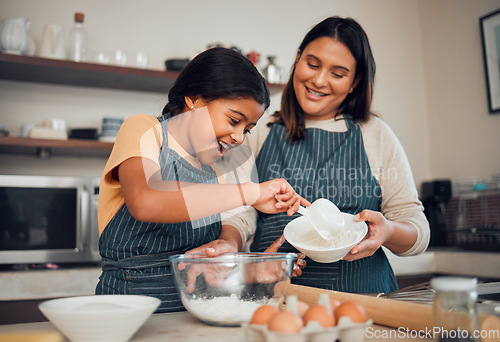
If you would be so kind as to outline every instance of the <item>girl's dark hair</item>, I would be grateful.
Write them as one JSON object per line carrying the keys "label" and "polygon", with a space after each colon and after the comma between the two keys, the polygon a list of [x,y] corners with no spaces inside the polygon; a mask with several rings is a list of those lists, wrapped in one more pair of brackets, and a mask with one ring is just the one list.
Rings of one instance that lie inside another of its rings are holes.
{"label": "girl's dark hair", "polygon": [[[339,111],[336,115],[343,113],[349,114],[355,120],[361,122],[368,120],[371,113],[370,111],[373,95],[374,80],[376,67],[371,48],[366,34],[362,27],[352,18],[343,18],[335,16],[326,19],[316,25],[307,33],[299,47],[299,53],[301,54],[310,42],[322,37],[329,37],[346,45],[352,54],[356,62],[356,70],[354,80],[360,75],[360,79],[353,92],[349,94],[341,105]],[[292,72],[283,92],[281,103],[281,111],[273,113],[274,122],[282,123],[286,126],[289,138],[293,141],[301,140],[305,135],[304,113],[297,100],[294,90],[293,78],[296,65],[294,64],[292,68]]]}
{"label": "girl's dark hair", "polygon": [[248,58],[234,50],[221,47],[216,47],[204,51],[191,60],[179,75],[168,95],[168,102],[161,113],[166,118],[181,114],[186,106],[185,101],[185,96],[198,96],[209,102],[221,98],[253,98],[257,103],[265,105],[266,110],[270,105],[270,94],[265,80]]}

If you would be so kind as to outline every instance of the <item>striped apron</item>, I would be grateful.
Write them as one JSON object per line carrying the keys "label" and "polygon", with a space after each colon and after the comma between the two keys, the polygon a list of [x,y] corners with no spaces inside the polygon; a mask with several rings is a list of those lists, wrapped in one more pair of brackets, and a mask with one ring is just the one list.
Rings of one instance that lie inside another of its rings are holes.
{"label": "striped apron", "polygon": [[[188,222],[174,223],[151,223],[138,221],[132,216],[124,204],[106,227],[101,235],[99,242],[99,247],[102,260],[103,270],[96,288],[96,294],[129,294],[153,296],[161,299],[161,304],[156,312],[171,312],[185,310],[178,294],[168,258],[170,255],[181,254],[191,249],[217,239],[221,231],[221,223],[219,214]],[[166,125],[168,121],[160,119],[163,130],[163,142],[160,153],[159,162],[163,180],[175,180],[183,182],[200,183],[218,183],[217,176],[212,168],[204,166],[202,171],[190,164],[168,146]]]}
{"label": "striped apron", "polygon": [[[336,204],[342,212],[355,214],[365,209],[380,211],[381,205],[381,189],[377,181],[373,176],[364,147],[362,133],[358,123],[346,118],[347,132],[331,132],[315,128],[308,128],[304,139],[294,143],[288,139],[285,127],[279,124],[272,125],[270,132],[256,160],[257,170],[260,182],[282,177],[287,180],[301,196],[312,202],[319,198],[327,198]],[[334,263],[318,263],[308,258],[302,275],[293,279],[293,283],[338,291],[363,293],[388,292],[397,289],[397,283],[391,267],[383,250],[379,248],[373,256],[350,262],[342,260]],[[276,239],[281,235],[286,224],[301,215],[297,213],[290,217],[283,213],[272,215],[259,213],[257,228],[251,248],[252,251],[263,251]],[[280,248],[280,252],[296,252],[295,248],[286,241]]]}

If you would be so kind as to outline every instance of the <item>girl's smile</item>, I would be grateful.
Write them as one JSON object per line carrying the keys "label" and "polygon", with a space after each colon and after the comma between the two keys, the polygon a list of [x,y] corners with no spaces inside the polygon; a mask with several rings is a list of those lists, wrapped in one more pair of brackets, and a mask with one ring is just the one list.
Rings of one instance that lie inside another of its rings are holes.
{"label": "girl's smile", "polygon": [[252,98],[219,99],[208,102],[202,99],[194,99],[186,98],[186,102],[189,107],[194,106],[192,110],[181,115],[190,113],[189,117],[191,118],[189,125],[186,125],[187,133],[183,146],[191,155],[195,155],[204,165],[211,165],[218,159],[222,158],[227,151],[243,143],[245,136],[256,124],[264,112],[264,106],[259,104]]}

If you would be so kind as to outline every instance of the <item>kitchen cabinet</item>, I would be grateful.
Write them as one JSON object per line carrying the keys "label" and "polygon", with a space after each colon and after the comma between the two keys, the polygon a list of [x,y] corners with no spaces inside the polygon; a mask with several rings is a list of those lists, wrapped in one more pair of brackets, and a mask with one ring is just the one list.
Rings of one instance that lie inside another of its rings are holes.
{"label": "kitchen cabinet", "polygon": [[[0,53],[0,80],[16,81],[49,84],[103,88],[108,89],[150,92],[167,94],[180,72],[142,69],[92,63],[77,62],[36,57],[6,54]],[[0,142],[0,153],[32,153],[36,152],[41,156],[53,151],[64,154],[78,155],[87,154],[108,156],[113,144],[94,141],[78,140],[59,140],[31,139],[12,137],[1,137]],[[267,84],[272,95],[282,90],[283,84]]]}

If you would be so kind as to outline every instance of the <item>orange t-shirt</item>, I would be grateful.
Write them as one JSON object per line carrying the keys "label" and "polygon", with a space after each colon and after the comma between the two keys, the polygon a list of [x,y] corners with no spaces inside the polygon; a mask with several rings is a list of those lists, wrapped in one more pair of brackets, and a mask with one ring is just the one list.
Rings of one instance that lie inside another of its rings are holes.
{"label": "orange t-shirt", "polygon": [[113,148],[102,175],[100,185],[98,211],[98,221],[99,233],[101,234],[105,227],[122,206],[125,202],[118,180],[113,177],[113,170],[126,160],[133,157],[140,157],[149,159],[158,164],[160,150],[163,140],[161,124],[155,116],[144,114],[140,114],[128,118],[122,125],[119,131]]}
{"label": "orange t-shirt", "polygon": [[[159,166],[159,157],[160,151],[163,141],[163,128],[161,124],[155,116],[144,114],[129,117],[122,125],[119,131],[111,154],[106,164],[101,178],[99,195],[98,212],[98,220],[99,234],[101,234],[109,222],[122,206],[125,202],[119,181],[113,177],[113,170],[126,160],[133,157],[139,157],[151,160]],[[201,169],[201,165],[198,159],[190,155],[184,150],[170,134],[168,134],[168,147],[176,152],[193,166]],[[218,176],[218,183],[224,183],[223,177],[218,167],[214,164],[212,167]]]}

